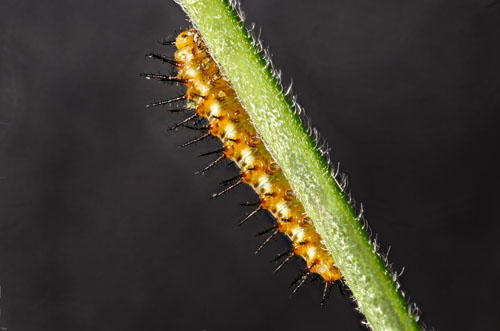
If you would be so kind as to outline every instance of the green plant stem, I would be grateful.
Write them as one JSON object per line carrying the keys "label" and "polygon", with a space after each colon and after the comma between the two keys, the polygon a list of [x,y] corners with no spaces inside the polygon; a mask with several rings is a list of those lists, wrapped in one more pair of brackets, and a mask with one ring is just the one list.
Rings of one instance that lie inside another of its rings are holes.
{"label": "green plant stem", "polygon": [[279,83],[274,77],[267,63],[253,43],[246,29],[228,2],[223,0],[176,0],[184,9],[200,33],[223,72],[229,80],[269,150],[279,164],[298,198],[311,218],[317,231],[334,258],[355,298],[360,309],[374,330],[420,330],[415,317],[398,291],[397,284],[381,259],[345,195],[339,187],[321,153],[303,125],[290,100],[285,96]]}

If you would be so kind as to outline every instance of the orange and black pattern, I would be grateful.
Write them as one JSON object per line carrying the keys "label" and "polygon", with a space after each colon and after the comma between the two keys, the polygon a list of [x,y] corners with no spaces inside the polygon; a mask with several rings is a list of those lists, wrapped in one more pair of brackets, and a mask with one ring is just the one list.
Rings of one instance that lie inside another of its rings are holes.
{"label": "orange and black pattern", "polygon": [[[227,188],[213,196],[218,196],[243,183],[250,185],[259,196],[260,200],[255,204],[257,208],[241,221],[241,225],[261,210],[268,210],[276,219],[276,225],[268,231],[270,235],[258,249],[257,252],[272,239],[281,233],[287,236],[292,242],[292,249],[277,257],[282,260],[276,270],[278,270],[295,256],[300,256],[305,260],[307,267],[303,274],[296,280],[294,294],[313,273],[322,277],[325,282],[322,304],[328,294],[333,283],[343,278],[333,258],[322,243],[320,235],[316,231],[311,220],[306,214],[302,205],[297,199],[282,171],[262,142],[247,113],[237,98],[235,92],[220,71],[198,32],[192,28],[179,34],[175,41],[164,43],[175,45],[177,49],[174,61],[158,54],[149,54],[149,56],[166,62],[176,67],[178,71],[176,77],[158,74],[141,74],[147,78],[184,83],[187,88],[185,95],[172,99],[155,102],[149,106],[156,106],[170,104],[187,99],[187,106],[178,110],[195,112],[177,125],[200,129],[206,133],[182,146],[189,145],[211,136],[218,137],[224,146],[220,149],[206,154],[219,154],[218,158],[203,170],[207,170],[224,159],[232,160],[242,170],[238,176],[226,182]],[[190,121],[203,120],[208,124],[202,127],[193,127],[189,125]]]}

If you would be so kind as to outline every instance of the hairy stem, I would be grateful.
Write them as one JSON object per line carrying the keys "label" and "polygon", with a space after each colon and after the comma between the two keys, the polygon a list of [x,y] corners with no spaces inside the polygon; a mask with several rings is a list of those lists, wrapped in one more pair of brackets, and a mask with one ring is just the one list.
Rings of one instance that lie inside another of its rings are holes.
{"label": "hairy stem", "polygon": [[385,264],[377,253],[375,248],[342,190],[332,175],[331,170],[298,116],[291,101],[285,94],[239,18],[227,0],[176,0],[184,9],[208,46],[211,53],[232,85],[255,126],[269,150],[281,167],[291,186],[313,222],[316,229],[334,258],[355,298],[360,309],[374,330],[419,330],[417,319],[398,291],[398,286]]}

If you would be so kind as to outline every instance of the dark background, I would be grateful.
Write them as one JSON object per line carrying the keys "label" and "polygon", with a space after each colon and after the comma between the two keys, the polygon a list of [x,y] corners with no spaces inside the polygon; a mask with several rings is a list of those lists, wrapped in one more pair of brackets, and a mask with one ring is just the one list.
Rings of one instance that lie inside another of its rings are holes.
{"label": "dark background", "polygon": [[[183,13],[172,1],[39,1],[7,0],[0,1],[0,242],[1,326],[13,331],[48,330],[362,330],[352,304],[335,290],[324,308],[320,309],[321,282],[313,283],[290,299],[290,283],[302,269],[294,262],[273,276],[271,259],[287,247],[280,239],[257,256],[252,253],[262,240],[253,235],[268,226],[272,220],[263,214],[243,229],[235,226],[248,210],[237,203],[255,197],[246,187],[218,200],[209,199],[221,180],[236,174],[234,169],[221,167],[202,177],[192,174],[210,160],[196,156],[219,145],[213,140],[182,151],[176,147],[197,134],[189,131],[166,132],[182,115],[144,108],[151,101],[177,95],[183,88],[140,80],[139,72],[171,69],[143,57],[151,49],[171,55],[174,49],[161,47],[156,43],[188,26]],[[440,330],[489,330],[498,325],[499,263],[498,160],[500,93],[500,6],[487,7],[494,0],[385,0],[293,1],[247,0],[242,3],[248,21],[262,28],[262,39],[274,55],[274,64],[284,72],[284,83],[292,78],[299,101],[333,150],[332,156],[349,176],[354,197],[363,203],[369,223],[382,244],[382,253],[391,246],[390,259],[396,271],[406,267],[400,281],[406,293],[420,306],[425,323]]]}

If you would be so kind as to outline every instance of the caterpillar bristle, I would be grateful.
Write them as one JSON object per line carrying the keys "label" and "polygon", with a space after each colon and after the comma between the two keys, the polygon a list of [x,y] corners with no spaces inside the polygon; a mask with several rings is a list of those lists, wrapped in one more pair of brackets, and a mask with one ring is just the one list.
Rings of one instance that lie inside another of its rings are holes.
{"label": "caterpillar bristle", "polygon": [[278,229],[278,225],[276,224],[271,227],[267,229],[256,234],[256,236],[260,236],[264,234],[268,233],[274,230]]}
{"label": "caterpillar bristle", "polygon": [[324,289],[323,290],[322,297],[320,305],[322,307],[324,307],[325,303],[331,292],[332,286],[333,286],[333,282],[329,281],[325,281]]}
{"label": "caterpillar bristle", "polygon": [[200,154],[199,156],[201,157],[210,155],[222,153],[224,152],[224,148],[222,148],[212,151]]}
{"label": "caterpillar bristle", "polygon": [[202,127],[197,127],[189,125],[184,124],[183,126],[182,124],[183,127],[191,130],[200,131],[208,130],[209,128],[208,126]]}
{"label": "caterpillar bristle", "polygon": [[155,107],[169,104],[185,100],[187,99],[187,95],[183,95],[175,98],[163,100],[158,101],[151,104],[146,105],[146,107]]}
{"label": "caterpillar bristle", "polygon": [[293,286],[296,284],[297,284],[295,288],[292,291],[291,296],[292,296],[297,293],[297,292],[304,284],[311,274],[310,268],[306,268],[304,272],[290,285]]}
{"label": "caterpillar bristle", "polygon": [[173,113],[176,112],[181,112],[188,111],[192,110],[192,109],[185,107],[181,108],[169,109],[167,110]]}
{"label": "caterpillar bristle", "polygon": [[198,117],[198,116],[196,113],[186,118],[180,122],[176,123],[175,125],[170,128],[170,130],[173,130]]}
{"label": "caterpillar bristle", "polygon": [[282,253],[278,254],[277,255],[274,259],[269,262],[275,262],[279,261],[282,257],[289,255],[291,253],[293,253],[293,248],[291,248],[286,251]]}
{"label": "caterpillar bristle", "polygon": [[235,188],[244,182],[241,180],[240,180],[235,183],[231,185],[223,190],[217,193],[212,194],[212,198],[216,198],[221,196],[222,195]]}
{"label": "caterpillar bristle", "polygon": [[233,181],[237,179],[241,179],[242,178],[242,174],[241,173],[237,175],[221,182],[221,186],[226,186],[233,182]]}
{"label": "caterpillar bristle", "polygon": [[[285,260],[283,260],[273,272],[274,273],[276,273],[287,263],[295,256],[295,254],[293,250],[294,249],[290,250],[286,256]],[[283,256],[280,256],[280,257],[275,260],[278,260]]]}
{"label": "caterpillar bristle", "polygon": [[263,248],[273,239],[277,236],[278,236],[280,232],[279,230],[280,229],[276,227],[276,228],[271,234],[258,248],[254,253],[254,254],[258,254],[262,249]]}
{"label": "caterpillar bristle", "polygon": [[152,59],[160,60],[162,62],[169,64],[173,66],[177,66],[178,64],[175,60],[168,58],[160,54],[154,53],[150,53],[145,56]]}
{"label": "caterpillar bristle", "polygon": [[171,40],[167,41],[163,41],[159,42],[159,44],[167,46],[175,45],[176,41],[174,40]]}
{"label": "caterpillar bristle", "polygon": [[199,174],[204,173],[219,163],[225,159],[225,155],[223,154],[219,156],[219,157],[209,164],[204,168],[203,169],[196,172],[195,173],[195,174]]}
{"label": "caterpillar bristle", "polygon": [[175,76],[170,76],[162,74],[144,73],[140,73],[140,77],[144,77],[149,80],[152,79],[157,80],[163,82],[172,82],[185,83],[186,81]]}
{"label": "caterpillar bristle", "polygon": [[257,200],[259,201],[251,202],[245,202],[239,204],[242,206],[257,206],[261,204],[261,200]]}
{"label": "caterpillar bristle", "polygon": [[262,210],[262,206],[260,204],[260,206],[247,215],[244,219],[240,221],[238,225],[240,226],[244,224],[245,223],[259,212]]}
{"label": "caterpillar bristle", "polygon": [[[209,137],[211,137],[211,134],[209,133],[207,133],[202,136],[195,139],[189,141],[179,146],[180,147],[186,147],[191,145],[208,138]],[[174,128],[175,130],[175,127]]]}

